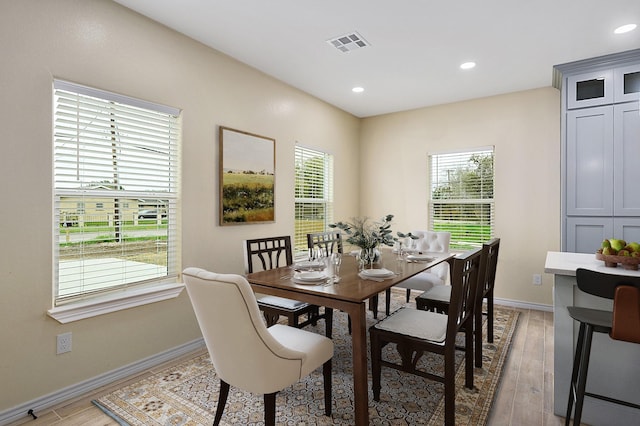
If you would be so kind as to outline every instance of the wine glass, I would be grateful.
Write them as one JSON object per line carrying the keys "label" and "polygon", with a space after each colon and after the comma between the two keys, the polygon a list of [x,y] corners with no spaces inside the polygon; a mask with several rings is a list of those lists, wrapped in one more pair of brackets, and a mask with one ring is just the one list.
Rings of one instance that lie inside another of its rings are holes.
{"label": "wine glass", "polygon": [[342,254],[340,253],[332,253],[331,257],[332,265],[333,263],[334,282],[339,282],[340,278],[339,276],[339,272],[342,260]]}

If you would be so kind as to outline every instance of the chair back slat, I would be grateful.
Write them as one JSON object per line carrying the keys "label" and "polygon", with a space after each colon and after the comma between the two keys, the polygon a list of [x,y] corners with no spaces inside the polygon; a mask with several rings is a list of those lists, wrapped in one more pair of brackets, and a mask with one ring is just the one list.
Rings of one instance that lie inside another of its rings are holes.
{"label": "chair back slat", "polygon": [[620,285],[627,285],[640,288],[640,276],[633,276],[619,275],[599,272],[582,268],[576,269],[576,279],[578,288],[582,291],[600,297],[610,299],[614,299],[616,287]]}
{"label": "chair back slat", "polygon": [[291,236],[280,236],[278,237],[273,237],[254,239],[249,239],[245,241],[245,271],[251,274],[255,269],[255,262],[265,270],[271,269],[283,266],[293,265],[293,258],[291,240]]}
{"label": "chair back slat", "polygon": [[451,280],[452,287],[448,313],[449,320],[447,332],[447,339],[451,338],[455,339],[455,336],[465,323],[469,322],[472,316],[477,293],[478,278],[482,249],[478,248],[467,252],[454,258],[452,267]]}
{"label": "chair back slat", "polygon": [[333,231],[315,233],[307,233],[307,245],[312,258],[313,256],[313,249],[317,248],[321,248],[327,257],[333,253],[343,253],[343,248],[342,235],[340,231],[335,230]]}

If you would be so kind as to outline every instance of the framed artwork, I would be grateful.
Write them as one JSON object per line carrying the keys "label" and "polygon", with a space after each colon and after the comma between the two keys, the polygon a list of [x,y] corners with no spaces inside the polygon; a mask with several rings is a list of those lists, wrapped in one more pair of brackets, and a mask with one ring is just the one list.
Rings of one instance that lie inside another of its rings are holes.
{"label": "framed artwork", "polygon": [[219,178],[220,186],[219,215],[220,225],[231,225],[265,223],[275,222],[275,139],[221,126],[219,126]]}

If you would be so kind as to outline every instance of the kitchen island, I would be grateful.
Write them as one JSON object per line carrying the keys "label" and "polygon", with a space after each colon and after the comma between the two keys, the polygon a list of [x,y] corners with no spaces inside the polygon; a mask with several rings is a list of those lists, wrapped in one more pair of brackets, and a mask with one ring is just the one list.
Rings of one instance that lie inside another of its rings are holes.
{"label": "kitchen island", "polygon": [[[613,308],[612,301],[586,294],[578,289],[576,283],[576,269],[583,268],[611,274],[640,276],[640,272],[627,270],[620,267],[605,267],[604,262],[596,260],[595,254],[560,252],[547,252],[544,272],[554,274],[554,414],[565,417],[575,348],[579,325],[568,315],[567,306],[581,306],[609,310]],[[592,392],[635,403],[640,405],[640,345],[612,340],[608,335],[601,333],[594,333],[587,382],[587,392]],[[591,425],[640,425],[640,411],[635,409],[606,402],[595,398],[585,397],[582,422]]]}

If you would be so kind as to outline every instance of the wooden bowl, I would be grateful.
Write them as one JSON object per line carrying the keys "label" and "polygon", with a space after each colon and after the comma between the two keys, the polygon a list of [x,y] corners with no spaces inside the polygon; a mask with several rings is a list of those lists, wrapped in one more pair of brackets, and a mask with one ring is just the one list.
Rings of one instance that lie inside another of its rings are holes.
{"label": "wooden bowl", "polygon": [[606,267],[617,267],[619,263],[624,269],[631,270],[638,270],[640,262],[640,257],[634,257],[611,255],[605,255],[601,253],[596,253],[596,259],[604,261]]}

